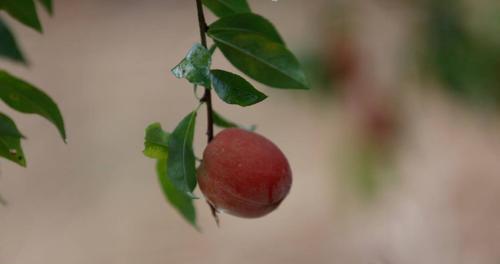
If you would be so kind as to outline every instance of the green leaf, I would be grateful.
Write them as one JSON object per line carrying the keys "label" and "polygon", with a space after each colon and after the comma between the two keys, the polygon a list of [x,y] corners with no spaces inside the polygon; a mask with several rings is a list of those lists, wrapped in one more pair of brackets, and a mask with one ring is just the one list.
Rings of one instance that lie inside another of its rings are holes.
{"label": "green leaf", "polygon": [[172,183],[178,190],[183,192],[194,198],[192,192],[196,186],[196,176],[195,157],[193,147],[194,131],[197,112],[193,111],[184,118],[178,125],[169,137],[168,144],[169,155],[168,176]]}
{"label": "green leaf", "polygon": [[239,126],[239,125],[225,118],[216,112],[214,110],[212,115],[214,124],[215,125],[222,128],[238,128]]}
{"label": "green leaf", "polygon": [[213,32],[223,31],[224,32],[247,33],[251,33],[258,34],[280,44],[285,45],[283,40],[278,32],[272,23],[263,17],[255,14],[249,13],[244,13],[242,14],[237,14],[221,18],[209,26],[210,30]]}
{"label": "green leaf", "polygon": [[8,136],[13,137],[24,138],[24,137],[18,129],[13,120],[4,114],[0,113],[0,136]]}
{"label": "green leaf", "polygon": [[53,13],[53,5],[52,0],[39,0],[39,1],[44,7],[51,16]]}
{"label": "green leaf", "polygon": [[163,191],[169,203],[192,225],[197,229],[198,229],[196,222],[196,213],[195,208],[193,204],[193,200],[183,192],[179,191],[174,185],[169,178],[167,174],[168,168],[167,170],[168,163],[167,159],[158,159],[156,168],[157,172],[157,175]]}
{"label": "green leaf", "polygon": [[235,74],[221,70],[211,70],[211,76],[212,84],[218,96],[225,102],[229,104],[236,104],[242,106],[249,106],[257,103],[262,101],[267,98],[267,96],[254,88],[251,84],[241,77]]}
{"label": "green leaf", "polygon": [[0,205],[5,206],[9,205],[8,204],[7,200],[5,200],[5,199],[0,193]]}
{"label": "green leaf", "polygon": [[168,155],[168,139],[170,134],[164,131],[159,123],[153,123],[146,128],[145,143],[144,141],[145,148],[143,152],[146,156],[151,158],[158,159],[167,159]]}
{"label": "green leaf", "polygon": [[21,51],[13,34],[8,25],[0,18],[0,55],[9,59],[26,64],[27,62]]}
{"label": "green leaf", "polygon": [[4,10],[8,13],[14,18],[25,25],[34,29],[42,33],[42,27],[40,23],[34,2],[34,0],[0,0],[0,9]]}
{"label": "green leaf", "polygon": [[226,58],[237,68],[252,78],[266,85],[277,88],[298,89],[308,89],[308,84],[304,73],[302,70],[298,61],[292,53],[284,46],[258,34],[248,33],[239,33],[228,31],[216,31],[209,30],[208,34],[215,42]]}
{"label": "green leaf", "polygon": [[170,204],[191,224],[198,229],[196,222],[196,214],[192,199],[187,194],[176,189],[167,175],[168,159],[168,143],[170,134],[164,131],[159,123],[153,123],[146,128],[145,143],[145,149],[143,152],[146,156],[157,160],[156,167],[157,176],[165,196]]}
{"label": "green leaf", "polygon": [[[21,147],[21,141],[20,143],[21,137],[19,136],[11,136],[3,134],[0,134],[0,156],[12,161],[26,168],[26,160],[23,151]],[[15,124],[11,119],[4,115],[0,115],[0,121],[10,127],[16,131],[18,130]]]}
{"label": "green leaf", "polygon": [[178,78],[185,78],[191,83],[197,85],[201,85],[209,88],[210,82],[210,75],[211,55],[209,51],[204,47],[201,44],[197,43],[190,50],[184,59],[175,67],[170,71]]}
{"label": "green leaf", "polygon": [[207,7],[217,16],[222,17],[238,13],[247,13],[251,12],[250,8],[246,0],[202,0],[203,4]]}
{"label": "green leaf", "polygon": [[212,44],[208,50],[211,56],[213,56],[214,52],[215,53],[217,46],[214,44]]}
{"label": "green leaf", "polygon": [[240,128],[245,129],[251,131],[255,131],[256,127],[255,125],[250,126],[248,127],[237,124],[229,120],[217,113],[214,110],[212,115],[214,124],[215,125],[221,128]]}
{"label": "green leaf", "polygon": [[64,122],[59,110],[59,109],[52,99],[41,90],[22,80],[17,78],[2,70],[0,70],[0,99],[4,101],[8,105],[19,112],[26,113],[34,113],[46,118],[57,127],[63,139],[66,140],[66,136],[64,126]]}

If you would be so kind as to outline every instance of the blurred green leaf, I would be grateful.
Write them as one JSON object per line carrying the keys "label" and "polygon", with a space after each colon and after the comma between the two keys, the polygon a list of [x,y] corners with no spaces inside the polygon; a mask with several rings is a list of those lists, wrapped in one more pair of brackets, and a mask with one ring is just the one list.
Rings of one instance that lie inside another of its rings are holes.
{"label": "blurred green leaf", "polygon": [[[0,156],[12,161],[26,168],[26,161],[21,145],[21,135],[16,136],[12,136],[4,134],[0,134]],[[0,123],[5,124],[3,125],[11,128],[9,129],[19,132],[14,122],[10,118],[5,115],[0,115]]]}
{"label": "blurred green leaf", "polygon": [[246,0],[202,0],[202,3],[212,11],[217,17],[222,17],[238,13],[246,13],[251,12],[250,8]]}
{"label": "blurred green leaf", "polygon": [[192,193],[197,184],[196,176],[195,157],[193,147],[194,132],[197,112],[193,111],[184,118],[170,135],[168,142],[169,157],[168,172],[167,170],[168,176],[173,185],[180,191],[184,192],[194,199],[195,197]]}
{"label": "blurred green leaf", "polygon": [[357,156],[354,156],[352,167],[353,169],[352,176],[352,180],[354,184],[359,190],[361,194],[368,198],[373,198],[376,194],[380,187],[380,179],[377,156],[377,152],[368,148],[363,148],[365,149],[358,150]]}
{"label": "blurred green leaf", "polygon": [[2,56],[21,63],[27,64],[27,62],[21,51],[13,34],[8,25],[0,17],[0,56]]}
{"label": "blurred green leaf", "polygon": [[8,203],[7,200],[5,200],[3,196],[0,194],[0,205],[5,206],[7,206]]}
{"label": "blurred green leaf", "polygon": [[167,173],[168,169],[167,170],[168,163],[167,159],[159,159],[157,162],[157,175],[163,191],[167,199],[171,205],[175,207],[182,216],[191,224],[197,229],[198,229],[196,222],[196,213],[195,208],[193,204],[193,200],[183,192],[179,191],[173,184],[170,180]]}
{"label": "blurred green leaf", "polygon": [[39,20],[35,4],[33,0],[0,0],[0,9],[4,10],[8,13],[14,18],[25,25],[34,29],[42,33],[42,27]]}
{"label": "blurred green leaf", "polygon": [[242,106],[249,106],[257,103],[262,101],[267,98],[267,96],[254,88],[251,84],[241,77],[235,74],[221,70],[211,70],[211,76],[212,84],[218,96],[225,102],[229,104],[236,104]]}
{"label": "blurred green leaf", "polygon": [[143,152],[146,156],[151,158],[158,159],[167,159],[168,155],[168,139],[170,134],[164,131],[159,123],[153,123],[146,128],[145,143],[144,141],[145,148]]}
{"label": "blurred green leaf", "polygon": [[214,125],[215,125],[221,128],[238,128],[245,129],[251,131],[255,131],[256,127],[255,125],[249,126],[248,127],[237,124],[231,121],[214,111],[213,112],[213,116],[212,114]]}
{"label": "blurred green leaf", "polygon": [[33,113],[44,117],[55,125],[58,129],[63,139],[66,140],[66,136],[64,126],[64,122],[59,110],[59,109],[52,99],[41,90],[22,80],[17,78],[2,70],[0,70],[0,99],[4,101],[8,105],[19,112],[26,113]]}
{"label": "blurred green leaf", "polygon": [[197,43],[190,50],[184,59],[175,67],[170,71],[178,78],[185,78],[191,83],[197,85],[202,85],[206,87],[210,87],[210,75],[211,55],[209,51],[204,47],[201,44]]}
{"label": "blurred green leaf", "polygon": [[162,129],[160,123],[153,123],[146,128],[145,143],[145,149],[143,152],[146,156],[157,160],[156,167],[157,176],[165,196],[170,204],[191,224],[198,229],[196,222],[196,214],[192,199],[186,194],[178,190],[172,183],[167,175],[168,159],[168,144],[169,134]]}
{"label": "blurred green leaf", "polygon": [[251,33],[237,33],[229,31],[216,31],[209,30],[208,34],[215,42],[226,58],[237,68],[252,78],[262,83],[275,88],[298,89],[308,89],[308,84],[304,73],[301,68],[299,63],[293,54],[284,46],[260,35]]}
{"label": "blurred green leaf", "polygon": [[[428,15],[425,34],[425,48],[423,70],[443,83],[442,87],[446,89],[453,94],[467,101],[479,106],[500,105],[500,77],[498,73],[500,68],[500,51],[494,40],[486,38],[479,39],[471,33],[464,17],[465,8],[460,1],[431,1],[427,3],[426,11]],[[500,25],[495,26],[500,30]]]}
{"label": "blurred green leaf", "polygon": [[273,24],[263,17],[255,14],[249,13],[243,13],[220,18],[220,19],[210,25],[209,27],[212,33],[217,31],[226,32],[226,31],[238,33],[255,33],[267,38],[272,41],[285,45],[283,40]]}
{"label": "blurred green leaf", "polygon": [[51,16],[53,13],[53,5],[52,0],[39,0],[39,1],[44,7]]}
{"label": "blurred green leaf", "polygon": [[13,120],[4,114],[0,112],[0,136],[6,136],[24,138],[24,137],[18,129]]}
{"label": "blurred green leaf", "polygon": [[359,141],[342,153],[347,171],[340,176],[344,178],[346,184],[361,198],[368,202],[374,201],[374,199],[379,198],[387,184],[397,180],[397,175],[394,169],[394,154],[392,146],[388,145],[381,145],[380,142]]}

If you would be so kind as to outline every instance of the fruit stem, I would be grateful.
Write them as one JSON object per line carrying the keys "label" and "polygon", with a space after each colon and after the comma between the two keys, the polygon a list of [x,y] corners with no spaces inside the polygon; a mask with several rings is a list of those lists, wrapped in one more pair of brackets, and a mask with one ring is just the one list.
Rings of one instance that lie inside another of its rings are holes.
{"label": "fruit stem", "polygon": [[[207,129],[206,133],[207,137],[207,142],[210,143],[214,137],[213,126],[213,112],[211,92],[210,87],[205,87],[205,91],[203,96],[199,101],[206,103],[207,111]],[[196,0],[197,11],[200,33],[201,43],[206,49],[207,45],[206,35],[208,28],[206,21],[201,0]],[[210,207],[212,215],[218,227],[219,225],[219,219],[216,208],[211,204],[207,200],[207,203]]]}

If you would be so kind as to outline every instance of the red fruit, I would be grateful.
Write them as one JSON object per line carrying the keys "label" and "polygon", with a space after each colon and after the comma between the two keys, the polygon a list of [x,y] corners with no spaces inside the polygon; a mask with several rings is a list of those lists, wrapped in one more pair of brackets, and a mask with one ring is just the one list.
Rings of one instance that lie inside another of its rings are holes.
{"label": "red fruit", "polygon": [[197,172],[199,186],[208,201],[217,209],[236,216],[254,218],[265,215],[277,208],[289,192],[292,180],[290,167],[286,158],[279,148],[270,141],[262,136],[242,129],[230,128],[222,131],[208,144],[203,155],[203,161]]}

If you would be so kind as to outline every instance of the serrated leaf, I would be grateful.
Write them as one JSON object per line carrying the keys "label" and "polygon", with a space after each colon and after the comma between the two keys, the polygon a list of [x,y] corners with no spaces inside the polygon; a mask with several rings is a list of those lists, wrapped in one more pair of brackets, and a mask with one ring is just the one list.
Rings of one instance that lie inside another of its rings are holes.
{"label": "serrated leaf", "polygon": [[226,58],[237,68],[250,77],[262,83],[275,88],[294,89],[308,89],[308,84],[304,73],[302,70],[298,61],[292,53],[284,46],[260,35],[251,33],[246,34],[227,31],[208,30],[208,34],[215,42]]}
{"label": "serrated leaf", "polygon": [[63,139],[66,140],[66,137],[63,119],[57,106],[53,100],[41,90],[26,82],[11,75],[5,71],[0,70],[0,99],[4,101],[8,105],[19,112],[26,113],[37,114],[45,118],[55,125],[59,131]]}
{"label": "serrated leaf", "polygon": [[221,70],[211,70],[211,79],[213,87],[219,97],[225,102],[229,104],[236,104],[242,106],[249,106],[257,103],[262,101],[267,98],[267,96],[254,88],[251,84],[241,77],[235,74]]}
{"label": "serrated leaf", "polygon": [[22,63],[27,64],[27,62],[16,41],[15,37],[7,24],[0,17],[0,56]]}
{"label": "serrated leaf", "polygon": [[18,129],[13,120],[6,115],[2,113],[0,113],[0,136],[6,136],[24,138],[24,137]]}
{"label": "serrated leaf", "polygon": [[192,225],[197,229],[198,229],[196,222],[196,213],[195,208],[193,204],[193,200],[183,192],[179,191],[174,185],[169,178],[167,174],[168,168],[167,170],[168,163],[167,159],[159,159],[156,166],[157,174],[160,183],[165,196],[170,204]]}
{"label": "serrated leaf", "polygon": [[39,1],[44,7],[51,16],[53,13],[53,5],[52,0],[39,0]]}
{"label": "serrated leaf", "polygon": [[192,192],[196,186],[197,181],[196,176],[195,157],[193,147],[194,131],[197,112],[193,111],[182,120],[171,134],[168,141],[169,159],[168,169],[167,173],[169,178],[172,183],[178,190],[183,192],[194,198]]}
{"label": "serrated leaf", "polygon": [[184,59],[175,67],[170,71],[178,78],[183,78],[187,79],[191,83],[197,85],[201,85],[209,88],[210,82],[210,75],[211,55],[209,51],[204,47],[201,44],[197,43],[190,50]]}
{"label": "serrated leaf", "polygon": [[265,18],[261,16],[255,14],[249,13],[244,13],[242,14],[237,14],[221,18],[209,26],[212,33],[218,31],[226,32],[226,31],[238,33],[252,33],[260,35],[267,38],[272,41],[285,45],[283,40],[278,32],[272,23]]}
{"label": "serrated leaf", "polygon": [[17,20],[27,26],[40,32],[42,32],[42,27],[39,20],[35,5],[34,0],[0,0],[0,9],[5,10],[10,15]]}
{"label": "serrated leaf", "polygon": [[250,126],[248,127],[237,124],[232,121],[231,121],[214,111],[213,110],[212,114],[214,125],[221,128],[240,128],[245,129],[251,131],[255,131],[256,127],[255,125]]}
{"label": "serrated leaf", "polygon": [[250,8],[246,0],[202,0],[202,3],[212,11],[217,17],[222,17],[238,13],[247,13],[251,12]]}
{"label": "serrated leaf", "polygon": [[[21,145],[21,136],[14,136],[4,135],[0,134],[0,156],[12,161],[26,168],[26,161]],[[10,127],[17,131],[18,130],[15,124],[11,119],[4,115],[0,115],[0,121],[6,124]]]}
{"label": "serrated leaf", "polygon": [[167,159],[168,155],[168,139],[170,134],[164,131],[159,123],[153,123],[146,128],[145,143],[144,141],[145,148],[143,152],[145,156],[155,159]]}

